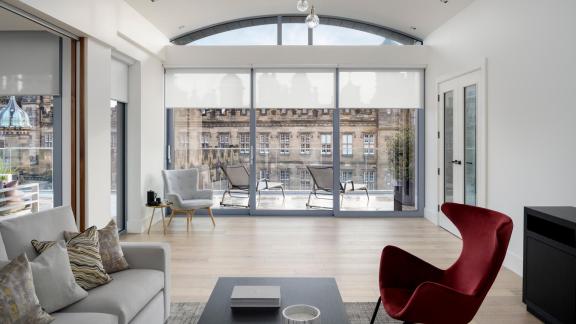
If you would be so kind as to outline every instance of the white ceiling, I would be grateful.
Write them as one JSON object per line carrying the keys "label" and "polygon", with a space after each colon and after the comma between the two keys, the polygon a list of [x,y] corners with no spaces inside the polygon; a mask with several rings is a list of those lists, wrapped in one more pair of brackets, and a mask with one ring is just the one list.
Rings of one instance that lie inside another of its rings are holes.
{"label": "white ceiling", "polygon": [[[172,38],[193,30],[210,25],[236,19],[262,15],[279,14],[298,14],[296,7],[296,0],[157,0],[153,2],[149,0],[125,0],[168,37]],[[474,0],[449,0],[446,5],[439,0],[308,0],[315,5],[321,20],[322,14],[343,17],[374,23],[404,32],[422,39],[471,3]],[[417,27],[412,31],[411,26]]]}

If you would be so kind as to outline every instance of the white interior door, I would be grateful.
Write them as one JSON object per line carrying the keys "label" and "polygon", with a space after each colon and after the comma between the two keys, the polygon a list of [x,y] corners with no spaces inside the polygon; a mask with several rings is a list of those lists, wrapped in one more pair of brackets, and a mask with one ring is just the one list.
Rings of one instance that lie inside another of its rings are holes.
{"label": "white interior door", "polygon": [[[439,139],[439,161],[440,203],[453,202],[471,205],[483,205],[484,198],[479,189],[484,184],[480,177],[481,173],[479,166],[483,167],[484,151],[479,144],[483,143],[484,127],[479,127],[479,121],[483,122],[484,104],[482,99],[483,87],[481,76],[481,71],[477,70],[438,84],[439,96]],[[459,236],[458,230],[440,210],[438,218],[439,225],[454,234]]]}

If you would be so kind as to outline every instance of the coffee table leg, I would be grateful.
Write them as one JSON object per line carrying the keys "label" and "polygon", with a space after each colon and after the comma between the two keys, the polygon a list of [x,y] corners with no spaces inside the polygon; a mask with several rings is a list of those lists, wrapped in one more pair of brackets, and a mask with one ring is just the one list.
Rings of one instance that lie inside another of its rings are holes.
{"label": "coffee table leg", "polygon": [[150,234],[150,232],[154,216],[156,208],[154,207],[153,206],[151,218],[148,230],[148,234]]}

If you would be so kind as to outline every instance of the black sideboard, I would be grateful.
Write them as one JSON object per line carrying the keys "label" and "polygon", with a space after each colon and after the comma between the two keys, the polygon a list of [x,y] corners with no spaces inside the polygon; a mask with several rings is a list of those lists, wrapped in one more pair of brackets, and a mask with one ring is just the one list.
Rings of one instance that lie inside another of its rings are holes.
{"label": "black sideboard", "polygon": [[576,207],[526,207],[524,211],[524,245],[523,288],[523,301],[527,306],[528,311],[547,323],[576,323]]}

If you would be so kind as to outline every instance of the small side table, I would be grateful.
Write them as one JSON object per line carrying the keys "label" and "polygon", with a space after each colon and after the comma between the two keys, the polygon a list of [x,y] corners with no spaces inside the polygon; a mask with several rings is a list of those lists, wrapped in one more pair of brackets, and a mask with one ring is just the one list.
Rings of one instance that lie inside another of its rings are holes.
{"label": "small side table", "polygon": [[165,208],[168,208],[173,204],[169,202],[164,202],[158,205],[146,205],[146,207],[151,208],[152,208],[152,213],[150,222],[148,230],[148,234],[150,234],[150,232],[153,221],[155,214],[156,209],[160,209],[161,210],[163,229],[163,233],[166,234],[165,214],[164,211]]}

